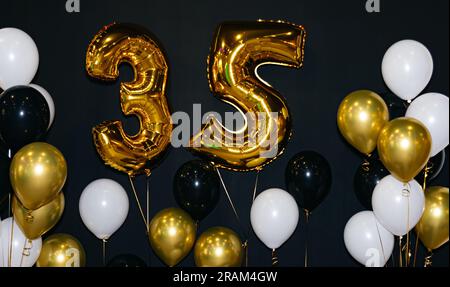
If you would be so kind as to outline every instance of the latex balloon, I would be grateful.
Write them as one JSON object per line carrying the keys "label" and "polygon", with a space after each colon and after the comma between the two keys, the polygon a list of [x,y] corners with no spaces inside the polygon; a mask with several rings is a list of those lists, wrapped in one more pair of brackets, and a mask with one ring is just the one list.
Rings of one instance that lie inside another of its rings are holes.
{"label": "latex balloon", "polygon": [[196,234],[196,227],[194,222],[188,213],[178,208],[167,208],[157,213],[151,221],[149,226],[150,232],[149,236],[152,249],[163,262],[169,266],[172,267],[179,263],[190,251],[194,245]]}
{"label": "latex balloon", "polygon": [[360,263],[368,267],[383,267],[389,259],[392,253],[394,246],[394,236],[379,223],[374,215],[372,211],[364,211],[356,214],[350,218],[345,227],[344,232],[344,240],[346,248],[352,257]]}
{"label": "latex balloon", "polygon": [[423,191],[420,185],[414,180],[405,184],[391,175],[388,175],[380,181],[373,191],[372,201],[373,211],[379,222],[388,230],[395,235],[402,236],[414,228],[424,212],[424,208],[425,200]]}
{"label": "latex balloon", "polygon": [[41,142],[35,142],[24,147],[16,153],[11,163],[10,172],[10,180],[16,196],[25,208],[31,210],[37,209],[49,203],[58,195],[65,183],[67,175],[67,165],[64,157],[58,149],[49,144]]}
{"label": "latex balloon", "polygon": [[263,65],[278,65],[299,68],[303,62],[305,38],[306,34],[303,27],[280,21],[265,21],[261,20],[256,22],[227,22],[220,24],[216,31],[208,61],[208,75],[210,90],[221,100],[231,105],[238,110],[244,119],[243,126],[237,130],[224,126],[216,116],[210,116],[199,133],[191,138],[190,149],[196,154],[213,162],[219,167],[236,171],[246,171],[260,169],[274,160],[283,152],[291,134],[291,116],[286,102],[282,95],[272,87],[258,75],[257,68]]}
{"label": "latex balloon", "polygon": [[408,107],[408,103],[407,103],[395,95],[395,94],[387,92],[385,92],[380,94],[381,98],[382,97],[386,104],[388,108],[389,114],[391,120],[396,118],[403,117],[404,117],[405,114]]}
{"label": "latex balloon", "polygon": [[31,37],[22,30],[14,28],[4,28],[0,30],[0,88],[6,90],[11,87],[19,85],[27,85],[32,81],[38,69],[39,63],[39,55],[37,46]]}
{"label": "latex balloon", "polygon": [[108,262],[107,267],[112,267],[133,268],[140,268],[147,267],[147,265],[142,259],[135,255],[131,254],[122,254],[116,256]]}
{"label": "latex balloon", "polygon": [[369,90],[360,90],[351,93],[344,98],[338,109],[337,118],[338,128],[345,139],[354,147],[362,153],[369,154],[373,152],[376,147],[379,134],[384,125],[389,121],[389,114],[387,105],[379,95]]}
{"label": "latex balloon", "polygon": [[36,264],[37,267],[84,267],[86,259],[85,251],[81,243],[74,237],[68,234],[54,234],[49,237],[44,241],[41,252]]}
{"label": "latex balloon", "polygon": [[35,84],[30,84],[29,86],[35,89],[41,93],[41,94],[45,99],[48,105],[50,115],[49,122],[47,130],[50,129],[51,126],[54,120],[55,114],[55,107],[53,99],[47,90],[40,86]]}
{"label": "latex balloon", "polygon": [[279,248],[294,232],[297,226],[299,218],[299,212],[297,204],[294,198],[287,192],[281,189],[273,188],[260,193],[255,199],[252,205],[250,215],[252,228],[260,240],[269,248],[273,250]]}
{"label": "latex balloon", "polygon": [[61,192],[49,203],[35,210],[28,210],[18,201],[16,197],[13,197],[12,202],[12,209],[15,220],[28,239],[35,239],[40,237],[47,232],[57,224],[63,213],[65,204],[63,192]]}
{"label": "latex balloon", "polygon": [[223,227],[212,227],[202,233],[196,241],[194,255],[196,267],[241,267],[244,251],[239,237],[233,230]]}
{"label": "latex balloon", "polygon": [[431,149],[431,139],[430,134],[425,126],[415,119],[405,117],[392,120],[386,125],[381,132],[378,141],[378,151],[381,161],[384,165],[395,177],[403,182],[407,182],[413,179],[425,166],[429,158]]}
{"label": "latex balloon", "polygon": [[193,219],[198,221],[203,219],[205,217],[214,209],[218,202],[220,197],[220,182],[214,167],[207,162],[198,160],[194,160],[186,163],[181,166],[176,173],[174,179],[173,188],[175,199],[180,207],[189,213]]}
{"label": "latex balloon", "polygon": [[27,144],[41,140],[45,136],[49,123],[50,114],[48,106],[44,97],[36,89],[26,86],[15,86],[3,92],[0,96],[0,140],[4,142],[5,146],[16,151]]}
{"label": "latex balloon", "polygon": [[38,238],[34,240],[27,239],[19,227],[14,221],[12,217],[10,217],[3,220],[0,225],[0,267],[32,267],[38,259],[42,246],[42,239]]}
{"label": "latex balloon", "polygon": [[447,96],[437,93],[427,93],[415,99],[408,108],[405,116],[416,119],[423,123],[430,133],[432,139],[431,156],[435,156],[446,147],[449,145],[449,123],[450,119],[449,114],[449,99]]}
{"label": "latex balloon", "polygon": [[120,100],[123,113],[127,116],[134,115],[140,120],[140,130],[133,136],[127,135],[123,129],[121,121],[106,121],[92,129],[94,142],[98,152],[107,165],[130,175],[145,173],[148,175],[152,166],[157,163],[169,146],[172,129],[171,116],[166,99],[166,90],[168,70],[166,57],[153,35],[142,27],[131,24],[113,24],[103,28],[94,38],[89,45],[86,58],[86,68],[89,75],[94,78],[109,81],[116,80],[119,76],[119,65],[124,62],[131,65],[134,71],[134,79],[130,82],[121,84],[120,93]]}
{"label": "latex balloon", "polygon": [[377,158],[372,157],[365,161],[361,164],[356,171],[354,177],[353,185],[356,196],[362,205],[367,209],[372,210],[372,197],[373,191],[376,185],[386,176],[390,174],[389,172]]}
{"label": "latex balloon", "polygon": [[91,232],[98,238],[102,240],[106,240],[122,226],[128,214],[129,208],[129,202],[127,194],[123,187],[118,183],[110,179],[97,179],[88,184],[83,191],[80,197],[79,204],[79,210],[82,221]]}
{"label": "latex balloon", "polygon": [[402,40],[392,45],[385,54],[382,61],[382,72],[383,78],[386,84],[392,92],[404,100],[411,100],[414,98],[426,87],[430,80],[433,72],[433,60],[431,55],[427,48],[422,44],[413,40]]}
{"label": "latex balloon", "polygon": [[416,226],[416,232],[421,241],[430,252],[433,250],[438,248],[448,242],[449,238],[449,187],[444,187],[436,186],[428,188],[425,192],[425,212]]}
{"label": "latex balloon", "polygon": [[445,164],[446,158],[446,153],[444,148],[442,151],[435,156],[430,158],[427,163],[424,169],[417,175],[415,179],[420,183],[424,182],[425,173],[427,174],[426,181],[429,182],[433,181],[441,172]]}
{"label": "latex balloon", "polygon": [[321,155],[313,151],[305,151],[297,154],[290,160],[286,168],[285,177],[287,189],[295,198],[300,208],[311,211],[321,203],[330,191],[332,179],[332,175],[330,166],[327,160]]}

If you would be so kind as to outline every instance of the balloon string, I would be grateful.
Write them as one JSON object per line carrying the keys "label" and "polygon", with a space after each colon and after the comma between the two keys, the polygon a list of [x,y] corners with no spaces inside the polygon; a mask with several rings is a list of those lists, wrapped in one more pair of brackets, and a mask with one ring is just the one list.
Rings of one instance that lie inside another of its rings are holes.
{"label": "balloon string", "polygon": [[416,267],[416,262],[418,250],[419,243],[420,229],[418,229],[417,232],[416,236],[415,249],[414,254],[413,267]]}
{"label": "balloon string", "polygon": [[146,219],[147,233],[149,233],[149,221],[150,203],[150,194],[149,179],[149,175],[147,175],[146,180]]}
{"label": "balloon string", "polygon": [[279,260],[278,262],[278,257],[276,253],[276,250],[274,249],[272,249],[272,267],[278,266]]}
{"label": "balloon string", "polygon": [[402,236],[399,236],[399,267],[403,267],[402,260]]}
{"label": "balloon string", "polygon": [[370,170],[370,161],[369,163],[368,158],[370,158],[371,155],[370,154],[366,155],[368,156],[366,159],[365,157],[362,164],[362,168],[365,172],[369,172]]}
{"label": "balloon string", "polygon": [[11,192],[9,192],[8,197],[8,216],[11,217]]}
{"label": "balloon string", "polygon": [[424,192],[425,192],[427,184],[426,185],[428,175],[431,168],[430,166],[429,168],[428,161],[427,163],[424,170],[424,177],[423,186],[422,188]]}
{"label": "balloon string", "polygon": [[256,172],[256,176],[254,188],[253,193],[252,203],[253,203],[256,197],[257,189],[259,178],[260,169],[257,169]]}
{"label": "balloon string", "polygon": [[148,224],[145,216],[141,205],[135,188],[133,181],[131,176],[129,176],[129,179],[132,189],[136,202],[142,218],[146,227],[146,231],[148,231]]}
{"label": "balloon string", "polygon": [[14,217],[12,217],[12,220],[10,234],[9,250],[8,263],[8,267],[12,267],[12,248],[14,237]]}
{"label": "balloon string", "polygon": [[306,209],[304,209],[305,215],[305,222],[306,220],[305,229],[305,250],[304,263],[304,267],[308,267],[308,234],[309,234],[308,230],[309,222],[309,218],[310,212]]}
{"label": "balloon string", "polygon": [[245,253],[245,267],[248,267],[248,240],[245,240],[243,244],[243,246]]}
{"label": "balloon string", "polygon": [[[33,247],[32,241],[28,239],[27,238],[24,242],[20,264],[19,266],[22,267],[22,263],[23,263],[24,256],[30,256],[30,251]],[[27,246],[27,242],[28,243],[30,244],[28,248]]]}
{"label": "balloon string", "polygon": [[107,241],[106,239],[102,239],[102,248],[103,266],[106,267],[106,245]]}
{"label": "balloon string", "polygon": [[384,266],[386,266],[386,262],[387,262],[385,255],[384,247],[382,239],[380,233],[377,220],[374,218],[376,229],[377,227],[377,232],[380,243],[381,249],[383,250],[381,250],[383,254],[384,264],[383,262]]}
{"label": "balloon string", "polygon": [[433,254],[430,250],[428,254],[425,258],[424,267],[431,267],[432,265],[432,258]]}
{"label": "balloon string", "polygon": [[[407,211],[407,231],[408,229],[407,235],[406,250],[405,254],[406,258],[406,266],[409,267],[410,259],[411,255],[410,250],[410,197],[408,193]],[[408,191],[410,191],[410,186],[408,182],[407,187],[408,185]]]}

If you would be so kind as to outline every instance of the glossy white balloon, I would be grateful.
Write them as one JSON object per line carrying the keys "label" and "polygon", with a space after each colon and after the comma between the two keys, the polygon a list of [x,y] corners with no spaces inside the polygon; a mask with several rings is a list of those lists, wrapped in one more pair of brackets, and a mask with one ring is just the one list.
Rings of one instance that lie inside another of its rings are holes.
{"label": "glossy white balloon", "polygon": [[27,239],[19,227],[15,222],[13,224],[13,219],[10,217],[5,219],[1,222],[0,233],[0,267],[32,267],[37,260],[40,254],[42,246],[42,239],[39,237],[38,239],[32,240]]}
{"label": "glossy white balloon", "polygon": [[264,244],[271,249],[275,249],[281,246],[294,232],[298,223],[299,217],[299,210],[295,199],[287,192],[281,189],[273,188],[260,193],[255,199],[251,208],[251,224],[255,233]]}
{"label": "glossy white balloon", "polygon": [[391,91],[399,97],[405,100],[411,100],[420,94],[422,90],[426,87],[430,80],[433,72],[433,59],[428,49],[422,44],[414,40],[402,40],[392,45],[385,54],[382,61],[382,74],[385,82]]}
{"label": "glossy white balloon", "polygon": [[350,218],[345,227],[344,232],[344,240],[346,248],[352,257],[360,263],[368,267],[383,267],[389,259],[392,253],[394,246],[394,236],[379,223],[372,211],[364,211],[356,214]]}
{"label": "glossy white balloon", "polygon": [[0,30],[0,88],[4,90],[17,85],[28,85],[33,79],[38,69],[39,63],[39,55],[37,46],[31,37],[22,30],[14,28],[4,28]]}
{"label": "glossy white balloon", "polygon": [[417,181],[413,180],[406,184],[398,180],[390,174],[381,180],[375,187],[372,197],[372,203],[373,211],[378,221],[388,230],[395,235],[402,236],[411,230],[419,221],[424,211],[425,203],[424,193]]}
{"label": "glossy white balloon", "polygon": [[126,192],[120,184],[110,179],[99,179],[90,183],[82,192],[79,203],[79,210],[83,222],[90,231],[99,239],[106,240],[122,226],[128,214],[129,206],[129,201]]}
{"label": "glossy white balloon", "polygon": [[53,99],[46,89],[38,85],[34,84],[30,84],[29,86],[35,89],[41,93],[46,100],[49,107],[50,117],[49,126],[48,124],[48,129],[50,128],[54,120],[55,114],[55,107]]}
{"label": "glossy white balloon", "polygon": [[414,118],[422,122],[426,126],[430,133],[432,138],[432,144],[431,157],[436,155],[446,147],[449,143],[449,98],[442,94],[436,93],[427,93],[415,99],[408,108],[406,113],[406,117]]}

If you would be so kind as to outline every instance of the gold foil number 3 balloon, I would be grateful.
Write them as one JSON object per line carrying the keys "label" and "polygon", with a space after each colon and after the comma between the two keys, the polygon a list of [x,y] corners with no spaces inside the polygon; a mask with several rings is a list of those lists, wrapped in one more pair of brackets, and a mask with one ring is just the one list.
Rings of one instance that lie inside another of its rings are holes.
{"label": "gold foil number 3 balloon", "polygon": [[121,84],[120,93],[120,98],[122,110],[125,115],[136,115],[140,122],[140,130],[136,135],[130,136],[125,133],[120,121],[107,121],[93,128],[93,137],[98,153],[107,164],[120,171],[125,172],[131,176],[143,173],[149,174],[150,168],[161,156],[169,144],[172,127],[170,113],[165,96],[168,68],[165,56],[151,34],[143,28],[132,24],[113,24],[101,30],[94,38],[89,46],[86,58],[86,67],[88,74],[92,77],[103,80],[115,80],[119,77],[118,66],[122,63],[127,63],[131,65],[134,71],[134,80],[130,82]]}
{"label": "gold foil number 3 balloon", "polygon": [[285,100],[275,89],[258,76],[257,69],[262,65],[272,64],[298,68],[302,65],[304,51],[305,31],[301,26],[281,22],[263,21],[255,22],[227,22],[220,25],[217,30],[208,61],[208,76],[211,91],[217,95],[219,99],[233,106],[241,113],[245,120],[245,125],[237,131],[229,130],[215,117],[211,117],[210,121],[203,126],[201,131],[191,139],[191,147],[194,152],[208,158],[219,166],[226,169],[245,171],[257,169],[269,163],[282,153],[291,133],[291,117]]}

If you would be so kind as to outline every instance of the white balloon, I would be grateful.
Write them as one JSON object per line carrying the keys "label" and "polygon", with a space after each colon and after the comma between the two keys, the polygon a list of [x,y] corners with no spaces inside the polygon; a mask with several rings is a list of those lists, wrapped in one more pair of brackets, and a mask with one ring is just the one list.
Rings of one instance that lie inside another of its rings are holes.
{"label": "white balloon", "polygon": [[28,85],[33,79],[38,69],[39,63],[39,55],[37,46],[31,37],[20,29],[12,28],[4,28],[0,30],[0,88],[5,90],[13,86],[22,85]]}
{"label": "white balloon", "polygon": [[50,115],[50,119],[48,127],[48,129],[50,128],[54,120],[55,114],[55,107],[54,102],[51,96],[48,92],[47,90],[40,86],[35,84],[30,84],[29,86],[35,89],[41,93],[46,100],[49,107]]}
{"label": "white balloon", "polygon": [[32,240],[27,239],[24,234],[16,223],[15,221],[13,224],[13,218],[10,217],[5,219],[1,222],[0,233],[0,267],[32,267],[37,260],[40,254],[42,246],[42,239],[39,237],[38,239]]}
{"label": "white balloon", "polygon": [[380,267],[384,266],[391,256],[394,246],[394,236],[379,223],[372,211],[364,211],[356,214],[350,218],[345,227],[344,232],[344,240],[346,248],[352,257],[360,263],[368,267]]}
{"label": "white balloon", "polygon": [[414,180],[413,180],[406,184],[398,180],[390,174],[381,180],[375,187],[372,197],[372,203],[373,211],[379,222],[388,230],[395,235],[402,236],[411,230],[419,221],[424,211],[425,203],[424,193],[420,185]]}
{"label": "white balloon", "polygon": [[435,156],[449,144],[449,98],[442,94],[436,93],[428,93],[423,95],[422,95],[413,101],[408,108],[406,113],[406,117],[414,118],[422,122],[428,129],[432,138],[432,145],[431,156]]}
{"label": "white balloon", "polygon": [[82,192],[79,203],[79,209],[82,220],[86,227],[100,239],[105,240],[118,230],[124,222],[128,214],[129,206],[129,201],[126,192],[120,184],[110,179],[99,179],[90,183]]}
{"label": "white balloon", "polygon": [[260,240],[268,247],[272,249],[275,249],[281,246],[294,232],[298,223],[299,217],[299,210],[295,199],[287,192],[281,189],[273,188],[263,192],[256,197],[251,208],[251,224],[254,231]]}
{"label": "white balloon", "polygon": [[419,42],[412,40],[402,40],[392,45],[385,54],[382,61],[382,74],[385,82],[391,91],[399,97],[405,100],[411,100],[417,96],[426,87],[430,80],[433,72],[433,60],[431,54],[425,46]]}

